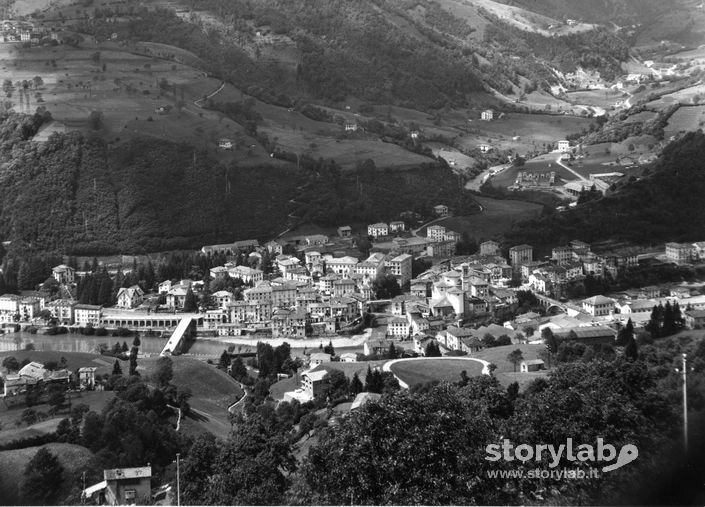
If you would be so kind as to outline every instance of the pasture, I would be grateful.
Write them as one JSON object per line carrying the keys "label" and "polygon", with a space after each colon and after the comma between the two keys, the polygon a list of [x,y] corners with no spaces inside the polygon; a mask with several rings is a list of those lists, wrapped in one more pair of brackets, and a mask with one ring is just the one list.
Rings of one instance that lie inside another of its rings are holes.
{"label": "pasture", "polygon": [[74,481],[80,471],[88,467],[93,455],[87,448],[78,445],[63,443],[52,443],[39,447],[30,447],[22,449],[0,451],[0,476],[2,480],[0,484],[0,496],[4,505],[17,505],[20,490],[24,482],[24,471],[27,465],[41,447],[45,448],[57,457],[64,470],[64,488],[63,495],[68,494],[69,490],[76,485]]}
{"label": "pasture", "polygon": [[522,389],[529,383],[537,378],[546,376],[549,372],[545,370],[536,372],[522,373],[519,372],[519,365],[514,372],[514,364],[507,360],[508,353],[520,348],[524,360],[540,359],[539,355],[546,347],[541,344],[515,344],[505,346],[486,348],[479,352],[473,354],[472,356],[489,362],[495,364],[497,368],[494,374],[501,384],[505,387],[514,382],[517,381]]}
{"label": "pasture", "polygon": [[625,100],[630,96],[622,91],[609,89],[572,91],[566,92],[565,96],[571,103],[602,107],[607,109],[615,105],[616,102]]}
{"label": "pasture", "polygon": [[516,113],[509,113],[500,118],[491,121],[473,120],[469,125],[470,133],[456,139],[455,144],[461,150],[477,149],[481,143],[489,144],[493,149],[510,150],[523,154],[532,151],[541,151],[545,145],[551,145],[562,139],[568,134],[581,132],[588,129],[593,120],[576,116]]}
{"label": "pasture", "polygon": [[[475,201],[482,206],[483,211],[477,214],[466,216],[449,217],[441,220],[436,223],[462,234],[466,232],[477,240],[484,240],[494,238],[509,230],[515,222],[528,219],[538,215],[542,209],[541,205],[523,201],[507,200],[499,200],[486,197],[474,196]],[[426,236],[425,228],[419,232],[419,236]]]}
{"label": "pasture", "polygon": [[695,131],[705,126],[705,105],[700,106],[684,106],[679,108],[670,118],[664,130],[666,138],[683,131]]}
{"label": "pasture", "polygon": [[[180,390],[188,389],[194,396],[188,401],[192,409],[192,416],[188,423],[192,431],[197,433],[206,430],[221,438],[225,438],[230,431],[230,427],[228,407],[237,401],[242,397],[243,392],[239,384],[225,372],[203,361],[185,356],[171,356],[174,377],[171,383]],[[155,374],[158,357],[142,358],[138,360],[139,370],[142,376],[149,380]]]}
{"label": "pasture", "polygon": [[[15,440],[19,440],[54,432],[57,428],[60,421],[68,416],[70,412],[69,403],[74,407],[80,404],[86,404],[93,412],[100,413],[110,400],[114,397],[115,393],[111,391],[86,391],[67,393],[67,402],[62,409],[53,416],[26,427],[21,421],[22,412],[27,408],[24,402],[24,396],[20,396],[10,402],[3,402],[0,406],[0,444],[5,444]],[[45,403],[40,403],[31,407],[38,413],[47,413],[50,407]]]}
{"label": "pasture", "polygon": [[[34,140],[45,141],[52,132],[64,132],[72,130],[87,130],[99,133],[110,142],[119,143],[131,137],[151,137],[178,142],[190,142],[213,153],[223,162],[235,161],[243,165],[255,165],[263,163],[278,163],[250,136],[246,135],[242,126],[218,112],[201,109],[194,102],[218,89],[221,82],[207,77],[200,69],[171,60],[148,55],[174,55],[178,60],[198,64],[197,56],[171,46],[141,43],[134,45],[111,42],[95,44],[87,40],[81,48],[63,46],[22,48],[8,44],[0,44],[0,65],[5,76],[14,82],[41,77],[42,84],[24,94],[14,90],[8,99],[16,111],[31,113],[39,106],[47,107],[55,121],[41,131]],[[219,151],[216,144],[221,137],[232,139],[237,148],[232,151]],[[100,122],[91,122],[90,117],[93,111],[101,115]],[[161,106],[166,106],[166,112],[157,112]]]}
{"label": "pasture", "polygon": [[461,358],[454,359],[442,358],[444,359],[428,358],[428,359],[405,361],[394,363],[390,368],[395,375],[410,386],[434,381],[449,382],[458,382],[461,378],[461,372],[465,371],[468,377],[477,376],[482,374],[483,365],[479,362]]}

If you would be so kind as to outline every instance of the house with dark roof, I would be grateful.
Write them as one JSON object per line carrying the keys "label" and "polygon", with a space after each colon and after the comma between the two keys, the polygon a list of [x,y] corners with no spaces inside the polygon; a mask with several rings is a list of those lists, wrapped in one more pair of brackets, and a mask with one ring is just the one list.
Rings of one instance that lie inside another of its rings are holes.
{"label": "house with dark roof", "polygon": [[587,326],[583,327],[564,328],[560,330],[554,331],[554,336],[560,340],[571,340],[578,341],[587,345],[600,344],[614,344],[617,334],[616,330],[606,326]]}

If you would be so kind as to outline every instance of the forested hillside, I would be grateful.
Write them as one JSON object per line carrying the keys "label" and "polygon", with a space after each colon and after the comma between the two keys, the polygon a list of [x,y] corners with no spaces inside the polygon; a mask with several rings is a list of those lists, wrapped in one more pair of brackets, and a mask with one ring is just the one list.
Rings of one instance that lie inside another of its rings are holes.
{"label": "forested hillside", "polygon": [[695,132],[668,146],[653,167],[650,175],[637,181],[631,181],[607,196],[581,205],[565,212],[552,214],[518,224],[507,237],[508,243],[517,244],[525,242],[546,249],[577,239],[592,242],[611,239],[628,241],[637,244],[656,244],[668,241],[702,241],[705,237],[705,206],[702,199],[705,189],[705,136],[702,132]]}
{"label": "forested hillside", "polygon": [[428,214],[432,206],[441,202],[469,213],[475,207],[447,166],[439,163],[401,172],[377,170],[370,161],[357,171],[341,173],[334,161],[303,160],[299,170],[296,165],[251,167],[225,166],[190,145],[151,139],[136,139],[117,145],[108,145],[102,139],[78,134],[54,135],[44,145],[26,140],[43,118],[9,114],[0,121],[0,238],[34,251],[85,254],[145,252],[198,247],[202,245],[248,238],[266,239],[297,221],[311,221],[324,225],[365,221],[388,220],[406,209]]}
{"label": "forested hillside", "polygon": [[[557,45],[555,39],[515,29],[481,8],[473,19],[457,16],[436,2],[428,0],[363,1],[319,0],[292,2],[281,0],[194,0],[190,6],[199,13],[183,19],[167,9],[128,8],[96,9],[96,18],[79,26],[80,31],[105,39],[116,33],[120,40],[157,42],[175,45],[192,51],[208,63],[208,70],[262,100],[288,107],[301,98],[313,98],[335,103],[354,97],[378,104],[396,104],[423,110],[437,109],[446,106],[467,106],[477,99],[476,93],[495,89],[509,94],[519,89],[528,91],[555,81],[556,77],[543,62],[566,72],[574,71],[576,65],[613,73],[626,57],[626,44],[604,29],[566,36]],[[591,58],[583,57],[586,51],[592,54]]]}

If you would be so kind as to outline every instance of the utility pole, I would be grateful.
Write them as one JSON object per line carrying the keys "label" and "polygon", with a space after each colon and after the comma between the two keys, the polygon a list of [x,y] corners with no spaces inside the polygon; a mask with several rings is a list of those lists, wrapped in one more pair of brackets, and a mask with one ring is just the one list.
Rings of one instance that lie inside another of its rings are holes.
{"label": "utility pole", "polygon": [[687,454],[688,451],[688,425],[687,402],[687,354],[683,352],[682,357],[682,365],[683,387],[683,420],[684,442],[685,450]]}
{"label": "utility pole", "polygon": [[176,453],[177,475],[177,507],[180,506],[180,453]]}

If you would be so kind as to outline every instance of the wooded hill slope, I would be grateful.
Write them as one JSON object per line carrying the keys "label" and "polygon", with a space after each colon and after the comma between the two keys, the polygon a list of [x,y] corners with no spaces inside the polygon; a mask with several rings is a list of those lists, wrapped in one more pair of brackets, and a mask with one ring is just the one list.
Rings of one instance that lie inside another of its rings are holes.
{"label": "wooded hill slope", "polygon": [[445,163],[434,163],[404,171],[377,170],[371,161],[355,170],[342,173],[333,161],[302,160],[301,165],[248,167],[225,166],[188,144],[179,144],[153,139],[136,139],[116,145],[108,145],[104,140],[75,133],[65,135],[53,134],[45,144],[29,141],[41,118],[12,114],[0,118],[0,238],[39,252],[94,254],[148,252],[187,248],[248,238],[266,239],[303,220],[331,226],[369,221],[390,220],[408,209],[428,216],[433,205],[443,202],[466,213],[475,210],[475,205]]}
{"label": "wooded hill slope", "polygon": [[[195,14],[181,18],[169,10],[117,6],[97,10],[95,19],[79,24],[78,30],[104,40],[115,33],[120,40],[139,40],[171,44],[192,51],[207,62],[210,71],[264,101],[288,107],[300,99],[316,99],[334,103],[356,98],[376,104],[395,104],[422,110],[438,109],[447,106],[469,106],[479,99],[477,93],[498,90],[503,93],[528,92],[558,79],[546,64],[570,73],[579,64],[614,76],[627,56],[627,44],[605,28],[569,35],[561,40],[511,29],[510,25],[477,5],[468,6],[464,14],[454,12],[431,0],[364,0],[353,2],[341,0],[314,0],[303,2],[280,0],[195,0],[189,4]],[[595,58],[583,58],[586,51],[594,54]]]}

